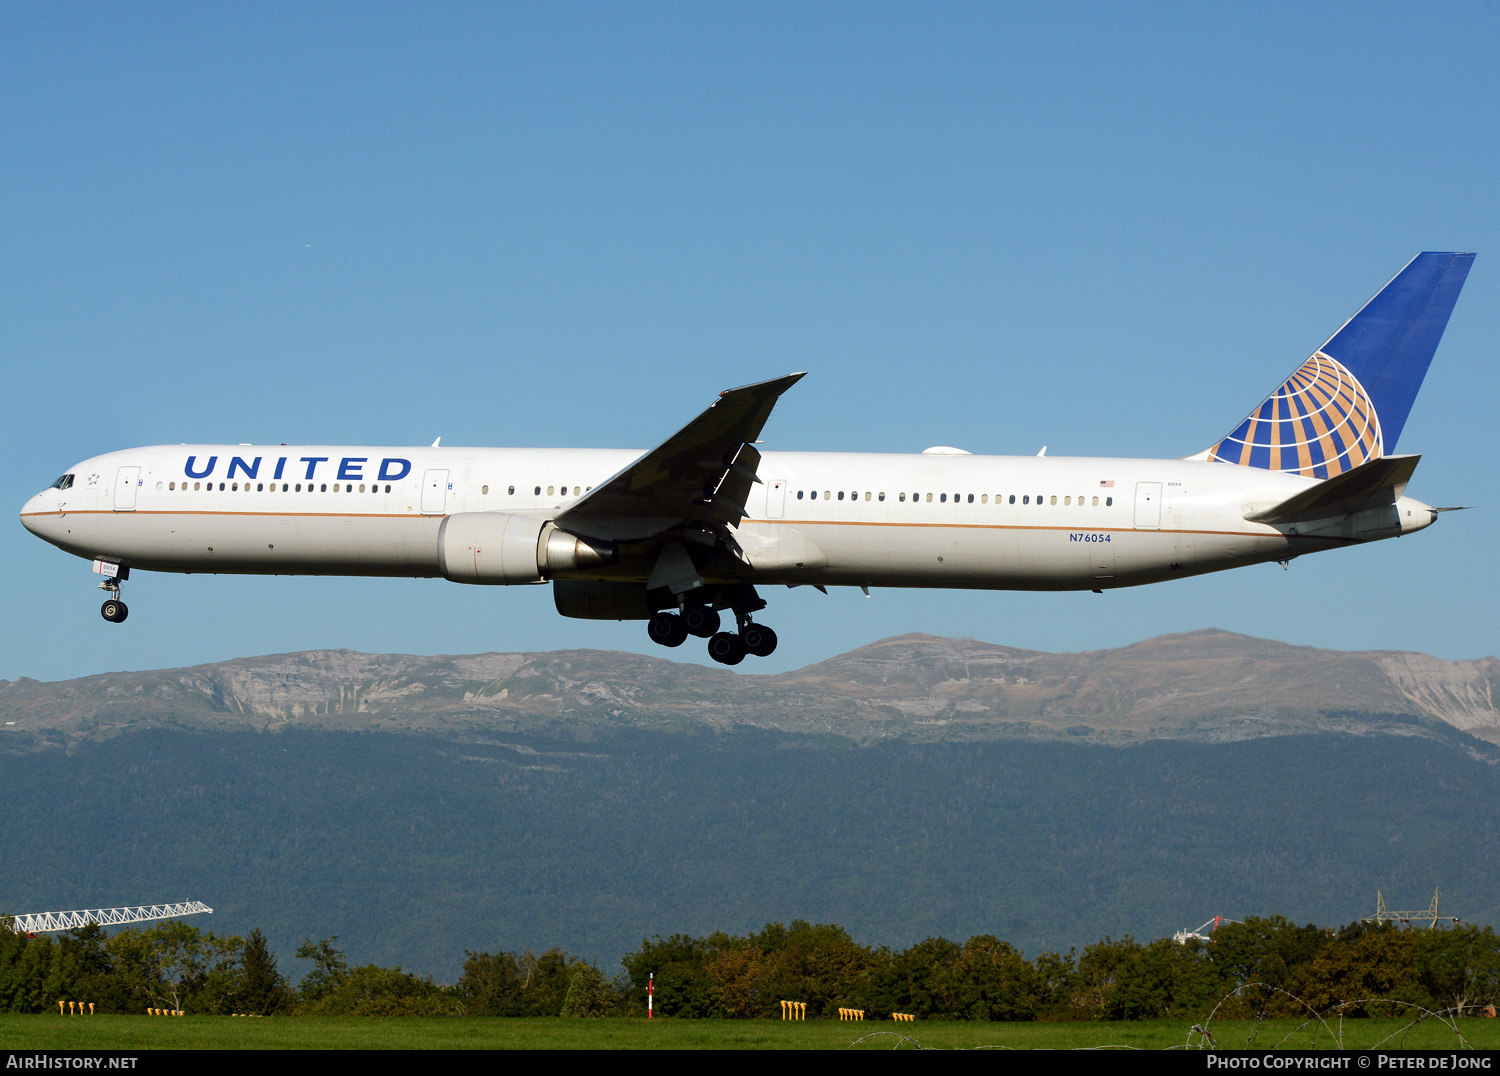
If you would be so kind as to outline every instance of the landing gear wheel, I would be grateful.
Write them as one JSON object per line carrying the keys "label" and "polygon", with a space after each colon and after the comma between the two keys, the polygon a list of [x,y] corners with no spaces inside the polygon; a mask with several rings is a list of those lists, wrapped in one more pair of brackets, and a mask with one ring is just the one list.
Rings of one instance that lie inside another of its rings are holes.
{"label": "landing gear wheel", "polygon": [[768,627],[752,623],[745,626],[741,633],[745,648],[749,654],[759,657],[768,657],[775,651],[777,644],[777,637],[775,632]]}
{"label": "landing gear wheel", "polygon": [[115,623],[121,623],[128,617],[128,609],[124,602],[117,599],[112,598],[105,601],[101,607],[101,614],[105,620]]}
{"label": "landing gear wheel", "polygon": [[720,615],[710,607],[701,605],[689,605],[682,611],[681,618],[688,633],[701,638],[708,638],[718,632],[720,627]]}
{"label": "landing gear wheel", "polygon": [[743,661],[746,654],[746,644],[739,634],[728,632],[720,632],[709,638],[708,651],[710,657],[717,662],[727,665],[736,665]]}
{"label": "landing gear wheel", "polygon": [[681,645],[687,637],[688,632],[680,617],[674,613],[662,611],[655,614],[649,621],[648,632],[652,641],[667,647],[676,647]]}

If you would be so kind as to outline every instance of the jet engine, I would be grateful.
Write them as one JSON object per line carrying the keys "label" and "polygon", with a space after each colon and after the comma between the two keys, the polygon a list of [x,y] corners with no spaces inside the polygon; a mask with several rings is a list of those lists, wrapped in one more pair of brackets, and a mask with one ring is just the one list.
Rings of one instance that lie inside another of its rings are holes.
{"label": "jet engine", "polygon": [[455,582],[486,585],[541,583],[553,574],[610,565],[619,559],[615,543],[576,536],[540,519],[508,513],[481,512],[452,514],[444,519],[438,534],[438,560],[444,577]]}

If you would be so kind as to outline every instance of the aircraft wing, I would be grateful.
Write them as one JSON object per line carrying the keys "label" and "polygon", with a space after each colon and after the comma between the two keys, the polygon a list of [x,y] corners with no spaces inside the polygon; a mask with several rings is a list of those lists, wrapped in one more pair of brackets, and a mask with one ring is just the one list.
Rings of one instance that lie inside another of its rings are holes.
{"label": "aircraft wing", "polygon": [[726,391],[710,406],[670,438],[598,486],[556,518],[556,525],[565,530],[610,539],[628,540],[649,537],[687,520],[707,525],[737,524],[745,514],[745,506],[761,456],[753,446],[780,395],[804,376],[802,372]]}

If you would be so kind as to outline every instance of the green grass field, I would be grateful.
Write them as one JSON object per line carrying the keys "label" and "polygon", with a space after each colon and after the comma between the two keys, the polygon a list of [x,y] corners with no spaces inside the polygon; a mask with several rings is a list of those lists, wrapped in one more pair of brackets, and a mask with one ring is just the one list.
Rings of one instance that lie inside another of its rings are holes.
{"label": "green grass field", "polygon": [[[0,1015],[0,1050],[261,1049],[847,1049],[864,1035],[860,1049],[912,1048],[897,1036],[906,1036],[927,1048],[954,1049],[984,1047],[1022,1049],[1120,1048],[1165,1049],[1185,1044],[1191,1022],[1174,1021],[984,1024],[924,1021],[913,1024],[713,1020],[563,1019],[269,1017],[265,1018],[108,1016],[78,1017]],[[1256,1031],[1250,1021],[1223,1021],[1211,1025],[1220,1048],[1245,1048],[1253,1029],[1257,1048],[1332,1049],[1337,1044],[1326,1029],[1299,1028],[1296,1021],[1265,1021]],[[1346,1020],[1343,1031],[1345,1048],[1370,1048],[1395,1033],[1383,1046],[1396,1049],[1403,1020]],[[1430,1020],[1406,1034],[1405,1048],[1450,1050],[1461,1047],[1450,1028]],[[1468,1019],[1458,1025],[1466,1041],[1476,1048],[1500,1049],[1500,1020]]]}

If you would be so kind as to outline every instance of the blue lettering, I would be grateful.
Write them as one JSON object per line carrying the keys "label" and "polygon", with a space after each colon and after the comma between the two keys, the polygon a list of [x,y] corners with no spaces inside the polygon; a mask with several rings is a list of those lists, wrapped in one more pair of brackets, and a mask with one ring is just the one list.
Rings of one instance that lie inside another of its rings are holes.
{"label": "blue lettering", "polygon": [[362,469],[362,464],[368,461],[368,457],[363,458],[344,458],[341,463],[337,477],[341,480],[359,480],[363,478]]}
{"label": "blue lettering", "polygon": [[237,468],[243,471],[247,478],[256,478],[262,457],[254,457],[253,464],[247,464],[242,457],[235,456],[231,460],[228,470],[227,477],[231,479],[235,477]]}
{"label": "blue lettering", "polygon": [[194,470],[194,465],[196,461],[196,456],[190,456],[187,460],[185,469],[185,473],[192,478],[204,478],[211,474],[217,462],[217,456],[211,456],[205,468],[200,472]]}
{"label": "blue lettering", "polygon": [[278,459],[278,461],[272,478],[280,480],[283,476],[283,471],[288,458],[283,457]]}
{"label": "blue lettering", "polygon": [[[409,460],[396,458],[387,458],[382,460],[378,476],[380,481],[395,481],[406,477],[411,472],[411,464]],[[394,472],[393,468],[399,464],[400,472]]]}
{"label": "blue lettering", "polygon": [[305,478],[309,480],[313,479],[316,463],[328,461],[329,457],[301,457],[300,461],[308,464],[306,471]]}

